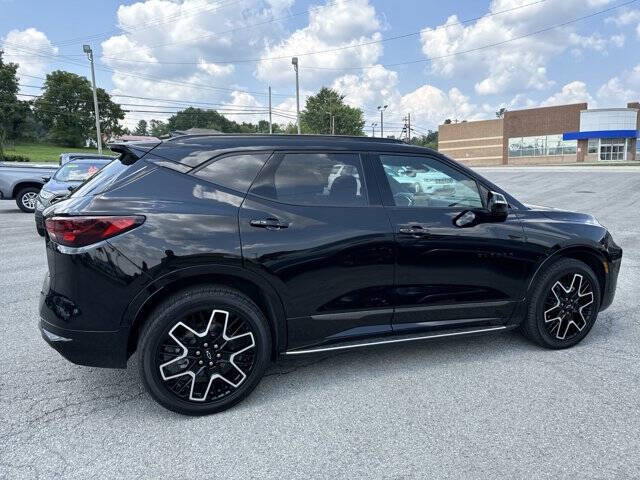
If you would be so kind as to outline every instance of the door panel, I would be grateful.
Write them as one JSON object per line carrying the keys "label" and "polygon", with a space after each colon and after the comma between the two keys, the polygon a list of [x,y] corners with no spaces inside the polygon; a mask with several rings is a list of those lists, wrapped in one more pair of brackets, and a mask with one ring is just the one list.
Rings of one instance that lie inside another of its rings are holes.
{"label": "door panel", "polygon": [[[239,223],[245,266],[261,274],[274,284],[282,296],[287,316],[289,349],[314,345],[335,340],[391,331],[393,277],[394,273],[394,238],[388,218],[380,202],[376,189],[369,186],[358,155],[347,157],[316,157],[309,153],[301,166],[295,163],[301,159],[276,154],[263,170],[240,209]],[[360,164],[357,176],[352,179],[345,178],[339,173],[347,169],[334,167],[349,162]],[[310,169],[311,179],[300,178],[307,173],[301,171],[316,161],[319,165]],[[321,171],[320,186],[315,186],[317,171]],[[269,225],[257,225],[264,220]],[[279,176],[279,171],[287,175]]]}
{"label": "door panel", "polygon": [[480,223],[467,227],[457,227],[454,220],[466,211],[482,211],[484,192],[472,178],[434,158],[410,156],[401,157],[380,155],[378,165],[386,206],[395,234],[397,249],[397,263],[394,296],[395,313],[393,324],[394,330],[450,328],[454,326],[496,324],[502,324],[510,317],[516,302],[522,298],[525,272],[522,260],[524,255],[523,232],[521,225],[513,211],[505,221],[494,223]]}

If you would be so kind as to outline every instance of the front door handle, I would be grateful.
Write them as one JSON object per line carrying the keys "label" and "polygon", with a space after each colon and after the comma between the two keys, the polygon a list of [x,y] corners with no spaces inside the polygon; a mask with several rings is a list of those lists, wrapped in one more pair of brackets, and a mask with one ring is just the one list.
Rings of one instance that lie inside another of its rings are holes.
{"label": "front door handle", "polygon": [[258,228],[264,228],[272,230],[278,230],[288,228],[289,224],[280,222],[277,218],[267,218],[265,219],[256,219],[250,220],[250,226]]}
{"label": "front door handle", "polygon": [[408,226],[403,226],[398,229],[399,233],[409,235],[416,237],[428,235],[429,231],[425,228],[420,225],[406,225]]}

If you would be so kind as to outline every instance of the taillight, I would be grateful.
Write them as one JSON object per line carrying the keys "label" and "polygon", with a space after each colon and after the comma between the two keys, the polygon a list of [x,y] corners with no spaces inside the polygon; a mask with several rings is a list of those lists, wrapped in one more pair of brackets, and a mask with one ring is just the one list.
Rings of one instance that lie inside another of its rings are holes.
{"label": "taillight", "polygon": [[46,229],[51,239],[55,242],[64,246],[79,247],[89,245],[107,239],[125,232],[134,228],[144,223],[145,217],[141,216],[78,216],[76,217],[52,217],[45,220]]}

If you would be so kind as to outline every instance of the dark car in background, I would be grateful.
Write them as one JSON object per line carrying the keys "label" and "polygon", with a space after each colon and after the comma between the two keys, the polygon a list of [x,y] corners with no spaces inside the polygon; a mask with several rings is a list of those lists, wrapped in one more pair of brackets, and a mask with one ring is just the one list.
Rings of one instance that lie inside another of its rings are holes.
{"label": "dark car in background", "polygon": [[[427,339],[520,329],[527,338],[551,350],[570,347],[584,339],[600,312],[613,302],[622,253],[607,230],[591,215],[526,205],[478,174],[435,151],[387,139],[311,136],[219,136],[183,136],[159,143],[112,145],[121,155],[66,198],[44,210],[48,267],[40,301],[42,338],[71,362],[92,366],[126,368],[129,357],[136,352],[142,379],[150,395],[167,409],[198,416],[223,410],[244,399],[258,383],[270,361],[282,355],[292,356]],[[427,176],[416,175],[409,184],[398,180],[401,171],[436,172],[429,177],[445,178],[454,188],[434,191]]]}
{"label": "dark car in background", "polygon": [[92,157],[90,158],[77,158],[66,163],[61,167],[49,178],[45,177],[46,182],[38,193],[35,203],[35,216],[36,230],[41,236],[45,236],[45,229],[42,214],[45,208],[65,197],[69,195],[73,189],[77,187],[88,178],[96,173],[107,164],[113,161],[114,157],[108,157],[102,158]]}

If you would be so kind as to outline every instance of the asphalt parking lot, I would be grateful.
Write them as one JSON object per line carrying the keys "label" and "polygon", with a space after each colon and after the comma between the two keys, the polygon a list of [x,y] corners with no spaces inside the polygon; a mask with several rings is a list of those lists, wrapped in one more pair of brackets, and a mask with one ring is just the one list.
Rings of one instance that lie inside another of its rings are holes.
{"label": "asphalt parking lot", "polygon": [[162,478],[579,478],[640,478],[640,311],[637,292],[640,281],[640,167],[551,168],[481,169],[482,173],[525,202],[590,212],[608,227],[625,252],[614,305],[603,312],[589,336],[578,347],[563,351],[547,351],[530,344],[514,332],[420,342],[284,361],[274,365],[250,398],[228,412],[203,418],[182,417],[157,406],[141,388],[136,368],[109,370],[81,367],[67,362],[43,342],[37,329],[37,299],[46,268],[43,241],[36,233],[32,216],[19,212],[14,202],[0,201],[0,325],[2,353],[0,357],[0,478]]}

